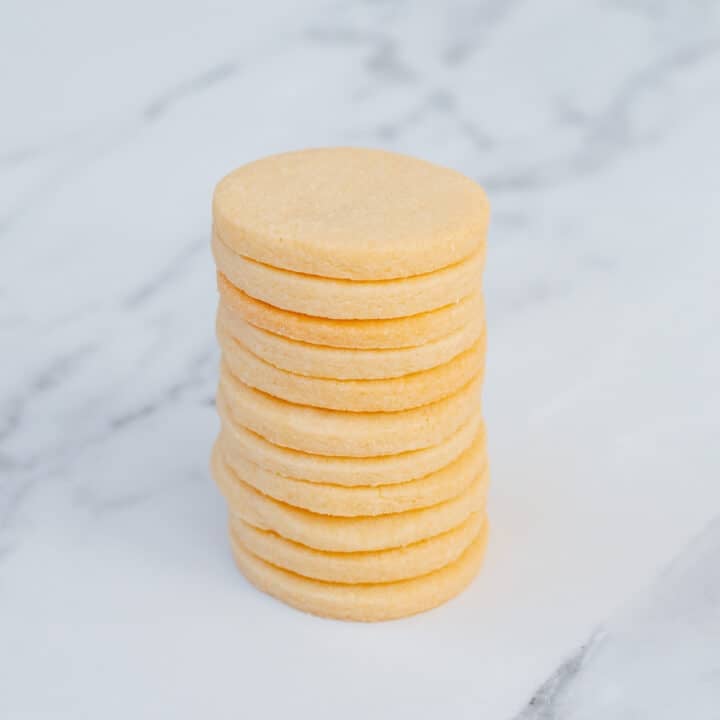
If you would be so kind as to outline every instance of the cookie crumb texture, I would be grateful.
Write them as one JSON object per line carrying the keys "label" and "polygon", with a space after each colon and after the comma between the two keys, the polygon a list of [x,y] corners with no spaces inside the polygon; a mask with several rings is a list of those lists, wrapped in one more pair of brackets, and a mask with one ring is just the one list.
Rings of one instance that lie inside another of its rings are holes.
{"label": "cookie crumb texture", "polygon": [[463,260],[485,242],[490,209],[484,192],[475,182],[457,172],[425,161],[388,151],[341,147],[291,152],[264,158],[238,168],[219,181],[213,199],[213,217],[219,237],[233,252],[271,266],[324,277],[357,280],[376,280],[407,277],[431,272]]}
{"label": "cookie crumb texture", "polygon": [[489,479],[486,434],[480,403],[487,339],[481,277],[484,268],[489,208],[483,189],[459,173],[421,160],[379,150],[330,148],[287,153],[252,162],[227,175],[217,186],[213,200],[212,250],[216,261],[219,296],[217,331],[222,357],[217,403],[222,428],[212,453],[211,472],[229,507],[229,541],[237,567],[254,586],[291,606],[323,617],[360,621],[390,620],[429,610],[454,597],[469,585],[482,564],[489,533],[486,502]]}

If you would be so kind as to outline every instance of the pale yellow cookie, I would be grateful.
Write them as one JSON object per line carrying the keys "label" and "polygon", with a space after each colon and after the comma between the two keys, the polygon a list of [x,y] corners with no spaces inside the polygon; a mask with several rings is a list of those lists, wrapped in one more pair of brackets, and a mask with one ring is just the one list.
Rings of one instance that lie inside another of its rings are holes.
{"label": "pale yellow cookie", "polygon": [[218,395],[217,408],[222,421],[223,444],[230,457],[242,455],[249,461],[272,473],[310,482],[325,483],[350,487],[387,485],[395,483],[404,483],[433,473],[452,462],[471,445],[477,433],[482,432],[484,443],[485,427],[478,411],[472,413],[469,419],[440,444],[414,451],[377,457],[337,457],[305,453],[273,444],[257,434],[240,425],[234,420],[222,395]]}
{"label": "pale yellow cookie", "polygon": [[485,258],[484,246],[462,261],[431,273],[398,279],[360,282],[302,274],[262,264],[233,252],[213,233],[212,248],[218,270],[228,277],[231,283],[253,297],[280,308],[298,313],[337,319],[378,319],[403,317],[434,310],[452,304],[477,292],[480,287]]}
{"label": "pale yellow cookie", "polygon": [[363,349],[390,349],[417,346],[420,342],[431,343],[464,327],[475,318],[485,316],[481,292],[477,292],[456,302],[438,309],[406,317],[372,320],[342,320],[316,317],[278,308],[251,297],[232,284],[222,273],[218,273],[218,286],[221,303],[230,315],[237,315],[253,325],[285,337],[313,344],[333,347]]}
{"label": "pale yellow cookie", "polygon": [[400,349],[368,350],[349,349],[315,345],[285,338],[253,326],[235,314],[230,313],[220,304],[217,315],[218,332],[224,331],[256,356],[275,367],[292,373],[315,378],[346,380],[368,380],[394,378],[405,376],[445,364],[477,343],[484,331],[484,317],[478,316],[467,325],[436,341]]}
{"label": "pale yellow cookie", "polygon": [[385,583],[416,577],[430,573],[456,561],[479,535],[485,518],[485,513],[477,512],[471,514],[463,523],[447,532],[407,546],[380,551],[341,553],[316,550],[286,539],[272,532],[258,529],[235,517],[231,519],[231,540],[268,563],[309,578],[338,583]]}
{"label": "pale yellow cookie", "polygon": [[388,583],[348,584],[315,580],[284,570],[266,562],[248,551],[237,541],[231,544],[237,566],[249,581],[259,589],[300,610],[325,617],[358,621],[379,621],[395,619],[425,611],[442,604],[457,595],[469,585],[481,566],[488,540],[488,523],[484,522],[477,538],[459,559],[439,570],[416,578]]}
{"label": "pale yellow cookie", "polygon": [[279,369],[257,357],[240,343],[229,336],[222,328],[218,328],[218,338],[224,361],[234,376],[249,386],[290,402],[324,408],[357,412],[400,411],[428,404],[449,396],[458,391],[474,378],[483,374],[485,358],[485,339],[481,339],[472,347],[443,365],[401,377],[371,380],[339,380],[305,376]]}
{"label": "pale yellow cookie", "polygon": [[211,466],[213,475],[233,514],[257,528],[273,531],[286,538],[319,550],[346,552],[379,550],[407,545],[445,532],[459,525],[471,514],[485,507],[489,474],[486,468],[478,467],[476,480],[463,492],[456,497],[431,507],[384,515],[355,517],[336,517],[315,513],[283,503],[261,493],[240,479],[224,461],[216,445],[213,451]]}
{"label": "pale yellow cookie", "polygon": [[221,366],[219,392],[224,396],[234,420],[275,444],[310,453],[335,456],[368,457],[395,454],[428,447],[441,443],[469,419],[480,405],[480,379],[476,378],[454,395],[424,406],[396,412],[346,412],[293,404],[254,389],[235,378],[223,362]]}
{"label": "pale yellow cookie", "polygon": [[470,179],[454,171],[414,158],[381,150],[342,147],[305,150],[267,157],[236,169],[217,184],[213,200],[213,218],[221,238],[234,252],[273,266],[321,276],[365,280],[402,277],[430,272],[459,261],[471,255],[485,240],[490,210],[484,191]]}
{"label": "pale yellow cookie", "polygon": [[486,445],[484,431],[479,432],[472,445],[448,465],[417,479],[406,482],[376,486],[347,486],[334,484],[311,482],[283,476],[269,471],[248,460],[244,453],[238,449],[233,440],[232,431],[224,427],[217,442],[222,458],[238,477],[262,493],[282,502],[320,514],[351,517],[396,513],[435,505],[457,496],[467,489],[477,476],[479,467],[487,465]]}

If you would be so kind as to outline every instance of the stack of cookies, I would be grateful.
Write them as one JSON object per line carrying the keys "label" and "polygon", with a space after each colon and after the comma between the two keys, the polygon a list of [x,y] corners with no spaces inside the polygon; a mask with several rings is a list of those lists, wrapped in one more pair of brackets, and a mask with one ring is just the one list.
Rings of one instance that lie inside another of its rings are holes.
{"label": "stack of cookies", "polygon": [[219,182],[213,199],[213,245],[220,295],[216,327],[222,356],[217,404],[222,426],[212,457],[212,473],[229,505],[231,546],[239,569],[255,586],[302,610],[329,617],[368,621],[395,618],[429,609],[453,597],[469,584],[481,564],[489,530],[485,511],[488,480],[485,430],[480,411],[480,388],[484,371],[486,336],[481,284],[489,209],[483,189],[461,174],[417,159],[382,151],[335,147],[273,156],[239,168]]}

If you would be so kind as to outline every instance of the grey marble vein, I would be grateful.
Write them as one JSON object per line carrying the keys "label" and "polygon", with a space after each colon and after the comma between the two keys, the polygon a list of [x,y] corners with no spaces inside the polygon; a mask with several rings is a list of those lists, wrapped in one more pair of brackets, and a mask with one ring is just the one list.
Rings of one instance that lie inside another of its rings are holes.
{"label": "grey marble vein", "polygon": [[648,143],[657,139],[658,129],[653,134],[633,132],[629,116],[634,105],[646,94],[657,90],[659,85],[671,82],[676,74],[682,74],[698,64],[716,58],[720,50],[720,37],[709,42],[682,48],[664,57],[628,78],[602,112],[590,117],[575,114],[574,118],[585,129],[583,147],[571,160],[571,170],[578,173],[594,172],[606,163],[614,161],[631,143]]}
{"label": "grey marble vein", "polygon": [[74,349],[68,353],[52,358],[45,367],[27,382],[21,390],[8,400],[0,415],[0,450],[3,442],[13,433],[20,429],[26,407],[40,395],[52,391],[74,374],[79,371],[82,363],[95,349],[93,345],[88,345]]}
{"label": "grey marble vein", "polygon": [[172,383],[146,402],[122,413],[109,418],[108,426],[111,431],[119,430],[135,423],[163,410],[189,390],[199,387],[204,387],[210,378],[209,373],[211,368],[214,368],[215,352],[210,350],[201,352],[192,358],[183,377]]}
{"label": "grey marble vein", "polygon": [[582,670],[585,659],[593,643],[592,638],[588,643],[580,648],[576,653],[563,663],[539,689],[530,700],[526,709],[517,716],[517,720],[552,720],[556,718],[555,709],[556,701],[562,694],[567,692],[567,688],[571,685]]}
{"label": "grey marble vein", "polygon": [[171,257],[164,267],[150,277],[124,299],[123,306],[129,309],[136,309],[154,297],[157,293],[165,291],[173,287],[172,283],[176,282],[179,276],[188,269],[188,264],[202,252],[208,252],[209,241],[206,237],[192,240]]}
{"label": "grey marble vein", "polygon": [[[541,3],[494,0],[210,3],[46,4],[42,22],[33,22],[20,0],[10,0],[0,25],[0,50],[11,72],[3,74],[2,148],[0,152],[0,391],[0,716],[4,720],[151,717],[234,719],[240,714],[364,720],[385,714],[505,720],[533,699],[520,717],[590,720],[628,717],[714,720],[717,634],[717,523],[628,611],[630,597],[719,510],[716,394],[720,341],[708,309],[716,305],[720,217],[716,183],[720,113],[720,6],[714,1],[602,0]],[[493,538],[483,573],[461,598],[436,612],[382,627],[355,627],[309,619],[255,593],[234,572],[227,552],[225,509],[207,473],[208,456],[217,430],[214,270],[206,236],[212,184],[235,164],[292,148],[350,143],[398,150],[457,168],[487,186],[493,207],[485,286],[490,340],[484,402],[491,448]]]}
{"label": "grey marble vein", "polygon": [[499,28],[522,4],[525,0],[483,0],[479,2],[465,3],[455,17],[454,38],[443,50],[444,61],[451,66],[461,64],[471,59],[474,54],[479,53],[490,39],[496,36]]}
{"label": "grey marble vein", "polygon": [[670,564],[644,593],[625,610],[601,628],[587,644],[558,669],[534,695],[527,708],[517,716],[518,720],[631,720],[642,718],[657,720],[712,720],[720,717],[720,515]]}
{"label": "grey marble vein", "polygon": [[[154,124],[164,118],[177,103],[209,90],[234,76],[239,71],[239,64],[233,60],[228,60],[212,67],[168,89],[160,91],[142,108],[134,114],[135,120],[126,118],[114,126],[96,126],[74,134],[72,140],[54,144],[50,148],[64,147],[69,158],[31,187],[21,200],[0,218],[0,233],[7,232],[18,221],[27,216],[51,195],[113,151],[134,139],[144,126]],[[31,159],[40,154],[40,150],[34,147],[7,154],[11,164]]]}
{"label": "grey marble vein", "polygon": [[533,188],[547,188],[557,184],[566,183],[580,176],[596,173],[617,161],[631,148],[655,142],[661,131],[656,128],[652,133],[635,131],[631,125],[630,114],[634,106],[643,100],[646,95],[657,91],[675,75],[680,75],[697,65],[716,58],[720,52],[720,38],[702,44],[685,48],[660,58],[647,67],[627,77],[602,111],[587,115],[561,102],[557,106],[559,120],[576,126],[581,132],[581,145],[576,151],[549,161],[508,172],[504,171],[489,176],[487,180],[488,187],[497,192],[526,191]]}
{"label": "grey marble vein", "polygon": [[[4,479],[0,486],[0,532],[9,527],[27,495],[39,483],[53,475],[65,475],[72,463],[95,448],[111,441],[121,432],[135,427],[156,414],[166,412],[176,403],[192,394],[192,401],[205,408],[209,405],[208,390],[213,384],[216,353],[215,349],[204,349],[189,358],[182,375],[165,386],[147,394],[142,403],[128,407],[119,412],[100,410],[97,419],[97,426],[89,424],[87,432],[74,434],[70,443],[61,441],[28,454],[9,451],[0,454],[0,473]],[[29,404],[36,401],[39,393],[59,387],[70,377],[91,348],[60,359],[31,382],[18,397],[18,403],[6,426],[5,438],[22,429],[23,416]]]}
{"label": "grey marble vein", "polygon": [[309,28],[306,32],[307,39],[312,43],[318,45],[329,45],[342,48],[355,46],[368,47],[370,51],[365,63],[365,69],[381,83],[413,83],[416,79],[416,73],[410,66],[401,60],[398,46],[394,38],[386,33],[376,30],[360,30],[349,28],[332,26],[325,28]]}
{"label": "grey marble vein", "polygon": [[160,93],[148,103],[142,111],[143,118],[149,122],[155,122],[172,110],[174,106],[183,100],[208,90],[234,76],[241,68],[235,60],[228,60],[212,67],[191,78],[185,80],[176,86]]}
{"label": "grey marble vein", "polygon": [[14,149],[0,154],[0,170],[12,169],[25,163],[33,160],[39,156],[42,152],[42,148],[37,146],[31,146]]}

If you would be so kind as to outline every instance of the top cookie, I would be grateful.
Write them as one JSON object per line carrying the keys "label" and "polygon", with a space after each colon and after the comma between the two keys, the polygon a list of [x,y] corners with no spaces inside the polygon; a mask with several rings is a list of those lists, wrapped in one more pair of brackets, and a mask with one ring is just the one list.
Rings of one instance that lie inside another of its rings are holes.
{"label": "top cookie", "polygon": [[374,280],[404,277],[426,273],[454,264],[470,256],[485,240],[489,215],[489,204],[482,188],[460,173],[418,159],[386,151],[354,148],[328,148],[292,152],[268,157],[240,167],[218,182],[213,199],[214,229],[225,244],[237,253],[275,267],[326,277],[359,280]]}

